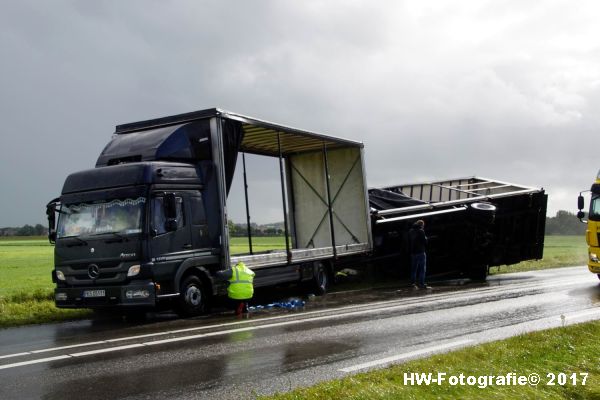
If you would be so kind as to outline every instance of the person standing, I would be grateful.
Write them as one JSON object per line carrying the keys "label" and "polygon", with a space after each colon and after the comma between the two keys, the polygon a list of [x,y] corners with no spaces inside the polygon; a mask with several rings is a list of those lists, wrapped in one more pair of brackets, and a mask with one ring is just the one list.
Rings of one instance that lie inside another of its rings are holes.
{"label": "person standing", "polygon": [[229,281],[228,290],[228,297],[235,306],[236,315],[248,313],[248,301],[252,299],[254,291],[253,282],[255,274],[252,270],[245,266],[244,262],[239,262],[229,270],[221,271],[217,274],[224,280]]}
{"label": "person standing", "polygon": [[417,220],[413,225],[409,232],[409,242],[411,257],[411,283],[414,288],[429,289],[431,288],[425,283],[426,267],[426,259],[427,237],[424,230],[424,220]]}

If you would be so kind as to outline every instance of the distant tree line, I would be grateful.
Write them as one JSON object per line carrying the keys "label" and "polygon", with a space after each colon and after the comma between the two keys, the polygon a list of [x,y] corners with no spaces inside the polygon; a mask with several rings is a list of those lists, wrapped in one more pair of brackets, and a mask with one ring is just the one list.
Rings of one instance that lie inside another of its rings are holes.
{"label": "distant tree line", "polygon": [[34,226],[27,224],[21,227],[10,227],[0,228],[0,236],[44,236],[48,234],[48,228],[40,224],[37,224]]}
{"label": "distant tree line", "polygon": [[[284,236],[284,231],[283,222],[270,224],[260,225],[255,223],[251,223],[250,227],[251,235],[255,237],[262,236]],[[248,236],[247,224],[243,223],[235,223],[229,219],[228,223],[228,227],[230,235],[234,237],[244,237]]]}
{"label": "distant tree line", "polygon": [[577,218],[575,214],[568,211],[561,210],[556,213],[556,216],[546,218],[546,229],[545,231],[546,235],[584,235],[586,230],[586,224],[582,223]]}

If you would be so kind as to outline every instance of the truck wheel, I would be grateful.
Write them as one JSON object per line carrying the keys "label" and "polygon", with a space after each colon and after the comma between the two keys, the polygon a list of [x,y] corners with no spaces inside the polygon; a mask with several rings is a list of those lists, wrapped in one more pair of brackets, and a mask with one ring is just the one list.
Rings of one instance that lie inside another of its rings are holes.
{"label": "truck wheel", "polygon": [[326,293],[329,286],[329,279],[328,272],[323,263],[317,262],[314,266],[314,276],[312,282],[312,290],[318,295],[323,295]]}
{"label": "truck wheel", "polygon": [[180,288],[180,295],[177,306],[177,313],[182,317],[188,317],[200,315],[207,311],[207,291],[201,279],[195,275],[190,275],[183,279]]}

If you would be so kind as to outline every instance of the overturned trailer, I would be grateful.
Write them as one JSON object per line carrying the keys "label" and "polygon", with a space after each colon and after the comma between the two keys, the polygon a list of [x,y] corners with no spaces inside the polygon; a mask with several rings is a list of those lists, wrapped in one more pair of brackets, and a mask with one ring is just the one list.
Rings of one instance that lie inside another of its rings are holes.
{"label": "overturned trailer", "polygon": [[402,273],[407,274],[409,269],[408,230],[417,219],[424,219],[429,240],[428,259],[428,273],[459,273],[474,279],[485,279],[490,267],[517,263],[524,260],[542,259],[543,253],[547,196],[542,189],[475,177],[469,177],[440,181],[401,185],[370,189],[369,194],[374,242],[374,260],[392,265]]}

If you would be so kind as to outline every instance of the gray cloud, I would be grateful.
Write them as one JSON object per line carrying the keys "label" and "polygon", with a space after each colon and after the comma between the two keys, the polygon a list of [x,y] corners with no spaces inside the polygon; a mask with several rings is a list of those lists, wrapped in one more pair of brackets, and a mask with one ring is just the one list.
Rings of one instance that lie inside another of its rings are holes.
{"label": "gray cloud", "polygon": [[[312,1],[297,3],[270,1],[237,2],[57,1],[50,3],[22,1],[3,4],[0,41],[0,107],[2,114],[0,157],[0,226],[43,222],[45,202],[59,193],[67,173],[92,167],[116,124],[216,106],[290,125],[365,142],[369,184],[382,185],[476,175],[546,188],[550,195],[550,211],[573,209],[578,191],[589,187],[598,168],[594,146],[600,120],[600,46],[597,19],[600,9],[593,1],[578,2],[577,8],[567,1],[559,0],[531,4],[517,1],[427,2]],[[260,207],[252,212],[257,222],[267,222],[278,214]]]}

